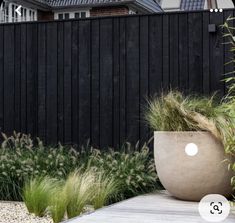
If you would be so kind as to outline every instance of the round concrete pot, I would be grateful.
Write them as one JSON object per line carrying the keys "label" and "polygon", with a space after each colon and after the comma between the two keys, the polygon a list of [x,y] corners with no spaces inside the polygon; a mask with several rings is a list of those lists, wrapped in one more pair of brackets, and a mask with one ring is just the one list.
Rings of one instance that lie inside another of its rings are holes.
{"label": "round concrete pot", "polygon": [[[199,201],[207,194],[220,194],[228,197],[232,194],[231,177],[233,176],[232,171],[228,171],[228,162],[224,161],[226,159],[231,159],[231,157],[226,156],[222,144],[208,132],[198,132],[154,132],[154,149],[155,163],[159,178],[164,187],[174,196],[182,200]],[[196,155],[190,157],[185,151],[185,147],[191,143],[196,144],[198,151]]]}

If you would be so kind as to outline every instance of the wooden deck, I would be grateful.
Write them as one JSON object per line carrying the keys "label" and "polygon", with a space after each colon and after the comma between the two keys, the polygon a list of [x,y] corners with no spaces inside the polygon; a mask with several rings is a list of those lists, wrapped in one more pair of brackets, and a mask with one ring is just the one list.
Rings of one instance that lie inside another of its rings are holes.
{"label": "wooden deck", "polygon": [[[205,222],[200,216],[198,212],[198,202],[187,202],[178,200],[171,197],[166,192],[155,194],[140,196],[124,201],[96,211],[90,214],[75,218],[67,222],[70,223],[164,223],[168,222],[181,223],[200,223]],[[235,210],[234,207],[230,216],[222,223],[235,223]]]}

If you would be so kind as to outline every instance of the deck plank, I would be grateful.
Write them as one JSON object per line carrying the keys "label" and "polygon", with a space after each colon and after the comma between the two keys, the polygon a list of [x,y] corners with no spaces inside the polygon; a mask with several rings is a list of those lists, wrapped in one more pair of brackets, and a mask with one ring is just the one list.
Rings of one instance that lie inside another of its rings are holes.
{"label": "deck plank", "polygon": [[[118,203],[101,209],[89,214],[78,217],[70,220],[68,223],[133,223],[164,223],[168,222],[181,223],[201,223],[205,222],[200,216],[198,212],[198,202],[191,202],[183,201],[175,199],[165,192],[159,193],[140,196],[127,200]],[[235,222],[235,213],[232,212],[224,222],[225,223],[230,223]],[[231,210],[234,212],[235,209]]]}

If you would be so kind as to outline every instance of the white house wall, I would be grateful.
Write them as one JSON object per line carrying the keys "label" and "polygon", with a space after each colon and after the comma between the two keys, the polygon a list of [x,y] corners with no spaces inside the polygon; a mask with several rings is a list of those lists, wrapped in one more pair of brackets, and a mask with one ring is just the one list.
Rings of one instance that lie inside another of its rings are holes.
{"label": "white house wall", "polygon": [[[180,10],[181,0],[162,0],[161,2],[160,0],[161,6],[164,9],[162,10],[169,11],[175,11]],[[234,4],[233,4],[232,0],[217,0],[218,9],[219,8],[234,8]],[[208,1],[206,0],[205,2],[204,9],[208,9]]]}
{"label": "white house wall", "polygon": [[162,5],[161,5],[163,9],[167,10],[176,9],[180,9],[181,0],[162,0]]}
{"label": "white house wall", "polygon": [[233,4],[232,0],[217,0],[218,9],[219,8],[234,8],[234,4]]}

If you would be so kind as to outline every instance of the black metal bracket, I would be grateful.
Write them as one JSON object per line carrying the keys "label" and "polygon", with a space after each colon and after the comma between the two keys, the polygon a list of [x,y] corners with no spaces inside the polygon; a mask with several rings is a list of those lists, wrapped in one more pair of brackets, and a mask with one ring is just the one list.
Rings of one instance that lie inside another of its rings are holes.
{"label": "black metal bracket", "polygon": [[211,33],[215,33],[217,30],[216,24],[209,24],[208,27],[208,32]]}

